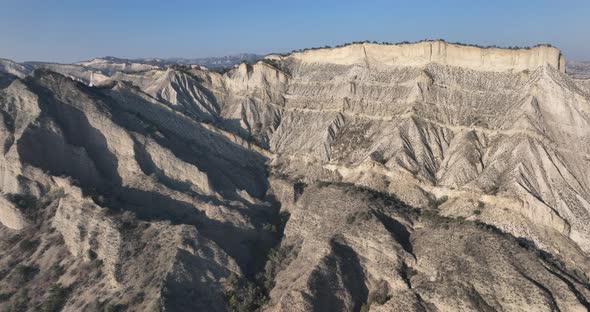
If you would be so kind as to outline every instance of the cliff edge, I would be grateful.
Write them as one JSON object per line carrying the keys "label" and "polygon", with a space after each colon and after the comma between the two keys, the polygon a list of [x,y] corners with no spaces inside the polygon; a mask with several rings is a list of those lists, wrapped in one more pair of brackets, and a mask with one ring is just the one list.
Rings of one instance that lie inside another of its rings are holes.
{"label": "cliff edge", "polygon": [[[483,71],[494,71],[498,72],[532,70],[541,66],[550,65],[565,73],[565,61],[559,49],[546,45],[541,45],[529,48],[520,48],[516,49],[480,47],[449,43],[438,40],[413,43],[389,45],[384,44],[364,43],[347,45],[342,47],[317,49],[293,53],[286,57],[306,63],[327,63],[343,65],[364,64],[368,66],[384,65],[397,66],[423,66],[430,63],[435,63],[466,68]],[[272,58],[277,56],[268,56]]]}

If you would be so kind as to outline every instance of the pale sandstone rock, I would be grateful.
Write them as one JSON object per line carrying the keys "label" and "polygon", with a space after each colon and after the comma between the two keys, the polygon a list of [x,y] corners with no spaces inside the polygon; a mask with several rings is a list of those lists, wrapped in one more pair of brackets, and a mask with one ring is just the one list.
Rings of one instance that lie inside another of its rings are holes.
{"label": "pale sandstone rock", "polygon": [[3,196],[0,196],[0,223],[9,228],[15,230],[20,230],[24,228],[30,224],[26,218],[20,210],[11,202]]}
{"label": "pale sandstone rock", "polygon": [[426,41],[417,43],[390,45],[384,45],[368,43],[354,44],[338,48],[320,49],[294,53],[288,56],[306,63],[324,63],[344,65],[351,65],[362,64],[370,67],[386,65],[393,66],[415,66],[419,67],[431,63],[488,71],[513,71],[532,70],[545,65],[550,65],[565,73],[564,59],[559,49],[547,46],[540,46],[532,48],[520,49],[482,48],[448,43],[441,41]]}

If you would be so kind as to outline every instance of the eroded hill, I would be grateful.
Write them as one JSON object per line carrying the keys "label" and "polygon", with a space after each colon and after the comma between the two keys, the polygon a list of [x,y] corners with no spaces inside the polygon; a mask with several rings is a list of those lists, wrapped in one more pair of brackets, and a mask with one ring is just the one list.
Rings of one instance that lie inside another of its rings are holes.
{"label": "eroded hill", "polygon": [[180,311],[190,310],[341,311],[587,311],[590,307],[590,227],[590,84],[564,73],[564,61],[558,49],[546,46],[515,50],[469,47],[437,41],[398,45],[359,44],[271,56],[252,64],[243,63],[222,74],[197,66],[150,67],[99,63],[109,71],[90,68],[88,64],[27,67],[6,61],[0,81],[0,138],[3,148],[0,167],[0,264],[0,306],[20,310],[100,311],[106,309]]}

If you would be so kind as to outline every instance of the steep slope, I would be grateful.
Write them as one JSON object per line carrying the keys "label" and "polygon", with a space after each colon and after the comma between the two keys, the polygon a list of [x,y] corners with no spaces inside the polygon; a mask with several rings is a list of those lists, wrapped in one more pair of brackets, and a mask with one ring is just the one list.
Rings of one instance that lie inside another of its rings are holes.
{"label": "steep slope", "polygon": [[[440,215],[464,218],[493,225],[503,232],[532,241],[550,254],[561,254],[571,266],[587,262],[589,202],[588,173],[588,116],[590,101],[583,84],[563,74],[563,60],[556,49],[541,47],[530,50],[502,51],[496,58],[493,51],[475,51],[490,56],[477,63],[457,52],[425,56],[421,44],[395,53],[387,50],[396,48],[362,44],[333,49],[320,49],[281,57],[269,56],[266,61],[239,68],[225,75],[230,79],[237,77],[253,77],[260,68],[273,68],[278,73],[269,79],[286,92],[276,100],[270,96],[276,88],[266,80],[252,86],[256,78],[250,78],[236,86],[226,82],[225,87],[234,96],[218,98],[223,111],[242,110],[247,106],[252,112],[242,115],[241,128],[253,135],[263,133],[259,141],[277,155],[272,163],[276,175],[300,178],[309,183],[316,181],[344,181],[395,194],[408,203],[422,208],[437,207]],[[301,309],[317,308],[320,302],[303,298],[325,286],[312,287],[308,284],[299,299],[308,302]],[[311,224],[324,224],[337,217],[335,213]],[[273,123],[262,123],[258,116],[276,116]],[[254,123],[265,126],[254,131],[247,126]],[[445,310],[459,309],[441,304],[434,305]],[[588,273],[587,263],[576,269]],[[357,304],[342,309],[357,309]],[[463,53],[474,53],[475,47]],[[290,301],[282,309],[295,303]]]}
{"label": "steep slope", "polygon": [[296,200],[284,198],[284,202],[292,202],[286,208],[291,214],[280,249],[282,255],[267,311],[335,310],[358,311],[363,306],[373,311],[490,311],[499,310],[522,311],[583,311],[589,308],[587,281],[580,280],[549,255],[540,253],[525,240],[520,240],[482,223],[442,217],[427,211],[414,210],[395,198],[351,185],[336,185],[323,183],[304,187]]}
{"label": "steep slope", "polygon": [[[515,65],[515,70],[488,71],[497,68],[483,66],[478,70],[444,65],[436,58],[431,62],[418,66],[399,66],[394,63],[364,64],[356,59],[355,49],[378,47],[365,44],[335,49],[335,63],[324,63],[331,58],[320,56],[333,50],[318,50],[291,55],[277,61],[289,75],[283,102],[264,99],[256,87],[249,87],[244,99],[226,99],[221,107],[243,107],[245,102],[257,103],[251,116],[264,115],[274,108],[279,121],[266,128],[262,133],[273,133],[268,139],[270,150],[278,154],[317,160],[316,165],[333,171],[348,181],[359,181],[359,175],[367,174],[364,163],[379,162],[386,170],[373,170],[376,176],[362,182],[370,186],[385,178],[385,184],[396,185],[393,180],[406,173],[425,191],[440,196],[452,196],[456,189],[513,200],[515,205],[522,199],[535,213],[523,212],[523,218],[548,226],[573,239],[585,250],[589,249],[586,225],[588,218],[588,171],[587,161],[589,101],[587,95],[553,65],[560,66],[559,57],[549,57],[546,65],[539,55],[554,55],[553,51],[542,52],[544,47],[514,51],[517,58],[522,53],[531,53],[530,61]],[[393,191],[405,200],[415,203],[429,201],[411,189],[408,194],[382,186],[381,190]],[[441,62],[454,64],[451,53]],[[307,177],[308,172],[299,166],[295,171]],[[411,61],[417,56],[402,49],[399,53],[410,55]],[[245,116],[241,122],[252,125],[251,117]],[[260,90],[273,89],[263,84],[257,84]],[[572,152],[570,147],[573,140],[579,148]],[[525,63],[531,65],[532,70],[523,70]],[[501,52],[501,56],[510,59],[508,52]],[[253,67],[267,66],[257,62]],[[423,51],[419,43],[415,48]]]}
{"label": "steep slope", "polygon": [[[256,241],[263,250],[272,240],[271,233],[261,229],[262,223],[273,219],[273,205],[260,200],[267,188],[264,176],[264,156],[249,150],[246,142],[201,124],[172,110],[145,94],[123,84],[101,89],[84,86],[56,73],[38,70],[33,78],[15,81],[0,92],[3,115],[2,190],[3,194],[2,221],[7,227],[29,233],[31,241],[44,242],[51,226],[61,234],[72,256],[67,258],[73,269],[85,266],[84,262],[101,263],[94,268],[104,273],[97,276],[71,273],[71,277],[58,279],[74,299],[68,301],[64,310],[74,310],[93,303],[95,293],[100,292],[113,304],[125,304],[130,309],[140,311],[148,304],[174,307],[195,308],[211,305],[223,309],[223,287],[214,287],[231,273],[249,274],[255,254],[244,242]],[[61,263],[66,260],[33,254],[26,261],[29,266],[46,270],[54,262]],[[211,269],[207,282],[195,272],[188,276],[182,272],[198,267]],[[13,257],[19,253],[8,249],[2,256],[9,270],[17,264]],[[201,288],[202,294],[199,298],[178,297],[181,290]],[[151,253],[155,253],[152,272],[148,267],[138,267]],[[63,248],[59,242],[52,241],[40,246],[51,251]],[[145,245],[150,235],[162,240],[156,249]],[[134,302],[133,296],[140,294],[148,299],[144,302]],[[49,197],[43,208],[35,208],[36,203]],[[8,242],[15,239],[13,234],[8,233],[2,237]],[[121,226],[118,222],[131,222],[135,227]],[[116,214],[131,213],[127,219]],[[122,289],[127,295],[116,297]],[[28,305],[34,310],[35,301]]]}
{"label": "steep slope", "polygon": [[212,121],[218,118],[219,112],[219,108],[214,99],[210,96],[209,91],[203,88],[196,78],[188,73],[169,68],[164,71],[150,71],[142,74],[122,73],[118,73],[113,76],[114,79],[131,82],[153,97],[168,104],[176,110],[183,112],[200,120]]}

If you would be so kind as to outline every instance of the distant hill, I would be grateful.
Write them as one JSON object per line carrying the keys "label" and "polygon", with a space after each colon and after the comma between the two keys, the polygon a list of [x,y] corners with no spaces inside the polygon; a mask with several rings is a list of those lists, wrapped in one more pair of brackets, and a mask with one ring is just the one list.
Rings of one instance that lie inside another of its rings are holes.
{"label": "distant hill", "polygon": [[167,59],[153,58],[126,59],[109,56],[97,58],[89,61],[83,61],[76,64],[91,68],[98,69],[107,73],[113,73],[117,71],[124,71],[129,72],[146,70],[165,67],[169,65],[179,64],[182,65],[201,65],[212,69],[221,68],[230,68],[244,61],[250,62],[254,62],[262,58],[262,55],[247,53],[232,55],[218,57],[194,58],[169,58]]}
{"label": "distant hill", "polygon": [[264,56],[262,55],[247,53],[216,57],[194,58],[168,58],[164,59],[158,58],[149,58],[127,59],[114,57],[110,56],[98,58],[91,61],[81,62],[78,64],[83,65],[96,63],[101,62],[99,63],[138,64],[142,64],[156,66],[162,66],[174,64],[191,65],[200,65],[212,68],[230,68],[244,61],[250,62],[254,62],[262,58]]}
{"label": "distant hill", "polygon": [[251,62],[257,61],[263,57],[263,55],[254,54],[248,53],[241,53],[243,54],[238,54],[219,57],[194,58],[192,59],[176,58],[166,59],[165,61],[172,63],[183,64],[189,65],[194,64],[202,65],[211,68],[228,68],[240,63],[244,61]]}
{"label": "distant hill", "polygon": [[566,72],[572,76],[579,78],[590,78],[590,61],[566,61]]}

